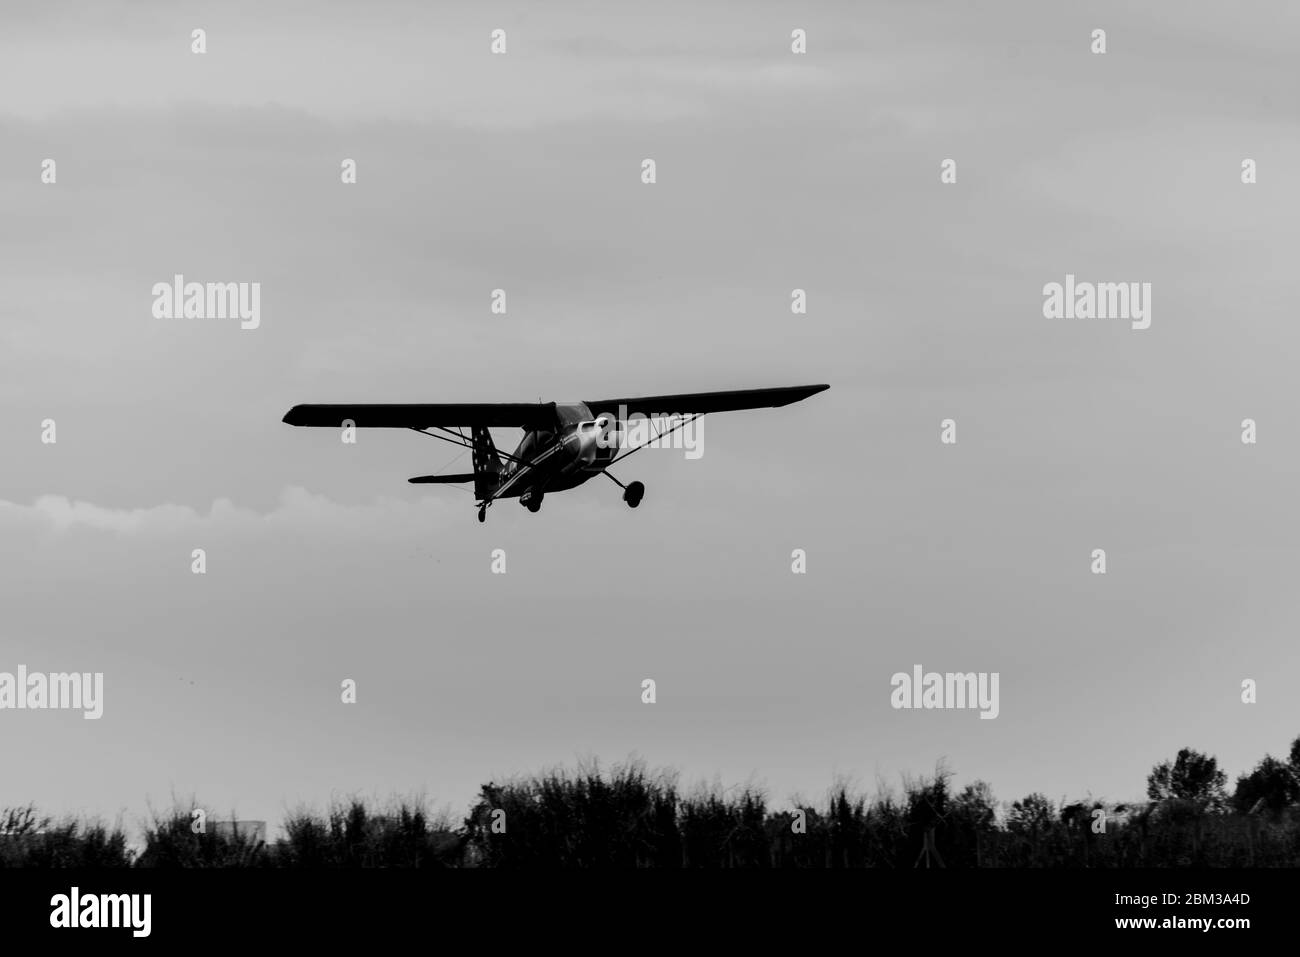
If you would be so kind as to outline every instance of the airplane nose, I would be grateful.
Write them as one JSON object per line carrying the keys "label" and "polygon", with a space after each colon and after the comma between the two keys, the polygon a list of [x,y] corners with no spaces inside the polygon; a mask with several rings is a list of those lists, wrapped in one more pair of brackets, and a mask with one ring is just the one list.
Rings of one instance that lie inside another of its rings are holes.
{"label": "airplane nose", "polygon": [[576,466],[581,467],[589,465],[594,462],[598,454],[601,440],[601,431],[590,424],[587,428],[581,428],[571,435],[568,440],[568,450],[572,457]]}

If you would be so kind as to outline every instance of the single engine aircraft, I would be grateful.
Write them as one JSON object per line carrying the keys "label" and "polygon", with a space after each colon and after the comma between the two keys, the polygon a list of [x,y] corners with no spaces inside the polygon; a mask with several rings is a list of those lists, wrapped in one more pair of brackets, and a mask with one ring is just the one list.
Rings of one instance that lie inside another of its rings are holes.
{"label": "single engine aircraft", "polygon": [[[282,420],[289,425],[332,428],[404,428],[472,450],[473,473],[417,476],[407,481],[418,484],[473,482],[479,521],[485,522],[487,509],[498,499],[516,498],[533,513],[539,511],[545,493],[572,489],[598,475],[605,475],[622,488],[624,501],[634,509],[640,504],[646,488],[638,480],[625,485],[610,473],[610,467],[707,413],[787,406],[830,388],[826,384],[804,386],[708,392],[578,402],[458,404],[306,404],[293,406]],[[621,448],[627,422],[634,416],[661,418],[676,423],[633,448]],[[497,451],[489,430],[493,428],[523,428],[525,435],[511,455]]]}

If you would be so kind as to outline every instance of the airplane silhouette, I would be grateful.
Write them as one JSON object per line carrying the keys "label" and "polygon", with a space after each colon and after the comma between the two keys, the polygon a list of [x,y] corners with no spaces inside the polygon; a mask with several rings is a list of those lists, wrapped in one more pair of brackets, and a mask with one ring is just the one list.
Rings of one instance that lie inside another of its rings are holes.
{"label": "airplane silhouette", "polygon": [[[826,384],[789,387],[707,392],[574,402],[425,404],[306,404],[293,406],[282,420],[290,425],[329,428],[406,428],[473,450],[473,473],[419,476],[407,480],[419,484],[453,484],[473,481],[479,521],[485,521],[487,508],[499,499],[515,497],[532,512],[538,512],[545,494],[574,488],[599,475],[606,475],[624,490],[623,499],[633,509],[640,504],[646,488],[638,480],[625,485],[608,471],[613,465],[708,413],[787,406],[830,388]],[[677,423],[634,448],[621,448],[631,417],[663,418]],[[489,428],[522,428],[525,434],[512,455],[496,450]]]}

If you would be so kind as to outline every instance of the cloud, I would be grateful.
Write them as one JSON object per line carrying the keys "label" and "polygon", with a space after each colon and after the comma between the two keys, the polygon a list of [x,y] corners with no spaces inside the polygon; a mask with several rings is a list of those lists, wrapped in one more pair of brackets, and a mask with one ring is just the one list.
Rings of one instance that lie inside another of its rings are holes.
{"label": "cloud", "polygon": [[343,504],[295,485],[283,488],[276,506],[263,512],[238,506],[226,498],[216,499],[206,513],[189,506],[167,503],[141,508],[112,508],[59,495],[40,495],[31,506],[0,499],[0,528],[35,527],[57,534],[85,530],[130,535],[163,535],[195,529],[259,526],[288,526],[316,528],[420,528],[440,524],[451,506],[443,500],[429,498],[412,502],[382,497],[369,504]]}
{"label": "cloud", "polygon": [[79,527],[124,533],[135,532],[144,527],[163,527],[189,523],[199,519],[197,512],[187,507],[167,504],[146,509],[112,509],[80,501],[74,501],[62,496],[46,495],[38,498],[31,508],[55,530],[60,532]]}

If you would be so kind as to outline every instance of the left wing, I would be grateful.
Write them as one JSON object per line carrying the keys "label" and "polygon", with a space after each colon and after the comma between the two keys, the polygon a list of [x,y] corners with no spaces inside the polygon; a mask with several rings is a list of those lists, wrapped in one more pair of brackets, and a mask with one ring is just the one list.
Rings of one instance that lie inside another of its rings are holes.
{"label": "left wing", "polygon": [[555,423],[555,403],[461,403],[457,404],[306,404],[293,406],[283,419],[285,423],[296,426],[339,428],[345,420],[351,420],[357,428],[410,428],[414,429],[470,427],[472,426],[534,429]]}

